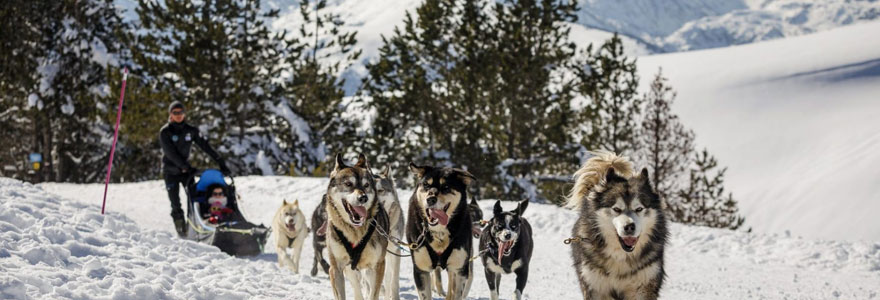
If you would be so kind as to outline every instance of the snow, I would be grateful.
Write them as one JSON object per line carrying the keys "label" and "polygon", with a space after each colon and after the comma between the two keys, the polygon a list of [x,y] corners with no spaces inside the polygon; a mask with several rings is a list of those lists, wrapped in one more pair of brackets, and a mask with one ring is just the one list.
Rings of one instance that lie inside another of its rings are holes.
{"label": "snow", "polygon": [[264,175],[275,175],[275,174],[269,162],[269,160],[266,156],[265,151],[260,150],[262,151],[259,151],[256,157],[255,164],[261,171],[263,176]]}
{"label": "snow", "polygon": [[872,38],[880,35],[880,22],[871,22],[798,37],[720,49],[638,57],[638,64],[644,89],[660,67],[678,94],[674,109],[685,125],[695,130],[699,147],[704,146],[719,159],[720,165],[729,167],[726,176],[726,187],[740,203],[740,208],[746,219],[745,227],[764,233],[782,233],[788,230],[797,235],[838,240],[880,240],[880,220],[875,213],[880,210],[880,135],[880,58],[880,39]]}
{"label": "snow", "polygon": [[722,47],[795,36],[822,31],[842,26],[875,20],[880,16],[880,1],[806,0],[635,0],[625,1],[603,0],[583,0],[581,4],[579,23],[591,28],[620,33],[634,38],[658,51],[671,52]]}
{"label": "snow", "polygon": [[[332,299],[327,275],[322,273],[314,278],[307,275],[313,255],[309,240],[305,242],[299,276],[278,267],[273,248],[257,258],[241,259],[228,257],[212,247],[174,237],[165,190],[161,180],[111,185],[107,202],[108,215],[99,215],[102,184],[43,184],[35,186],[10,179],[0,178],[0,269],[0,298],[23,299],[29,298],[198,299]],[[673,225],[666,260],[668,277],[662,292],[662,299],[743,299],[747,297],[777,299],[871,299],[880,295],[880,242],[854,242],[817,240],[782,234],[762,234]],[[562,243],[575,219],[575,213],[555,206],[532,203],[524,215],[532,223],[536,245],[524,299],[579,299],[580,295],[572,269],[569,248]],[[304,212],[310,216],[328,182],[326,178],[254,177],[235,178],[244,213],[254,222],[268,224],[282,199],[299,199]],[[401,266],[401,293],[403,299],[415,299],[410,260],[405,258]],[[475,280],[468,299],[483,299],[489,295],[481,263],[475,263]],[[510,299],[514,285],[514,276],[503,276],[501,287],[501,298]],[[479,203],[487,218],[495,201],[485,200]],[[400,190],[405,210],[409,192]],[[502,204],[508,210],[516,206],[513,201]]]}

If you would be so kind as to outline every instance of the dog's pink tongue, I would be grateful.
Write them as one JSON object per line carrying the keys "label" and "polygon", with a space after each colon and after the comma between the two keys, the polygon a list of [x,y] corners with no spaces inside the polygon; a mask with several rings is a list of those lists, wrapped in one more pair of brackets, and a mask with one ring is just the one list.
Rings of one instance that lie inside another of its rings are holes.
{"label": "dog's pink tongue", "polygon": [[448,216],[445,212],[445,211],[437,209],[429,209],[431,217],[437,219],[441,225],[446,226],[448,223]]}
{"label": "dog's pink tongue", "polygon": [[504,254],[510,247],[512,243],[512,241],[507,241],[509,242],[503,242],[499,243],[498,256],[498,263],[500,264],[502,260],[502,258]]}
{"label": "dog's pink tongue", "polygon": [[637,243],[638,239],[638,237],[626,237],[622,238],[623,242],[625,242],[623,243],[630,247],[632,247]]}
{"label": "dog's pink tongue", "polygon": [[366,210],[367,209],[363,206],[351,206],[354,212],[360,216],[362,218],[363,218],[367,215]]}

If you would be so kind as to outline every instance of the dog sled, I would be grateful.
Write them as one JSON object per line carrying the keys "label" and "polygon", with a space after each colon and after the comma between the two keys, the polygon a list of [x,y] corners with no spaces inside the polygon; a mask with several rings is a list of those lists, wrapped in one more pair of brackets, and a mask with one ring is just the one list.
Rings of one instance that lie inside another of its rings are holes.
{"label": "dog sled", "polygon": [[270,229],[262,225],[256,225],[247,221],[238,206],[233,177],[225,177],[218,169],[208,169],[195,176],[188,182],[186,189],[188,206],[187,215],[188,232],[187,237],[192,240],[216,246],[223,252],[233,256],[254,256],[262,253],[269,234]]}

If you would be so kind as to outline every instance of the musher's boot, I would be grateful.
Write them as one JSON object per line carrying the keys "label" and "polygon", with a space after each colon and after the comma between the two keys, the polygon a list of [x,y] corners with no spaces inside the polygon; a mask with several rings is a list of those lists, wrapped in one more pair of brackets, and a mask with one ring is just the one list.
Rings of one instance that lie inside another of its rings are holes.
{"label": "musher's boot", "polygon": [[185,220],[181,219],[177,219],[175,220],[174,221],[175,227],[179,237],[182,238],[186,238],[187,236],[187,231],[186,224]]}

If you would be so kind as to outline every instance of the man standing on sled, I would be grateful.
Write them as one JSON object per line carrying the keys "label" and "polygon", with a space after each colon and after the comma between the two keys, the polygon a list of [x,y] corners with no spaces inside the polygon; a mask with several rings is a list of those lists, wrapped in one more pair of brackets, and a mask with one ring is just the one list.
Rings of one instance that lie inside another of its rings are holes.
{"label": "man standing on sled", "polygon": [[171,213],[177,233],[181,237],[186,237],[187,232],[186,223],[180,201],[179,192],[180,184],[186,184],[186,180],[197,171],[188,162],[193,141],[219,165],[221,172],[228,175],[229,171],[225,163],[200,134],[198,129],[184,122],[185,116],[185,108],[181,102],[175,101],[169,107],[169,122],[160,129],[159,140],[163,153],[163,170],[165,183],[172,209]]}

